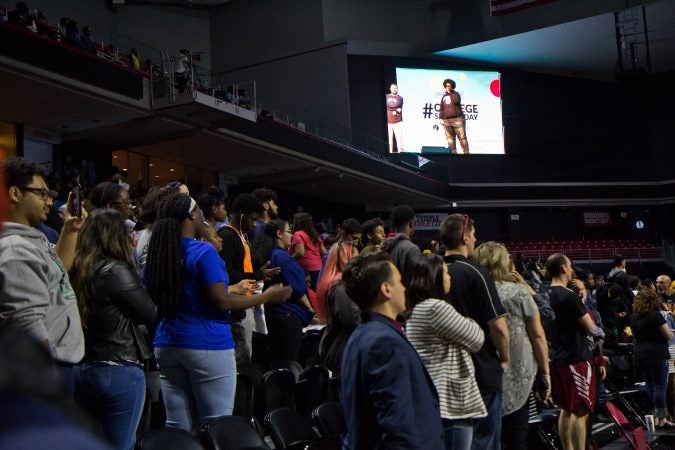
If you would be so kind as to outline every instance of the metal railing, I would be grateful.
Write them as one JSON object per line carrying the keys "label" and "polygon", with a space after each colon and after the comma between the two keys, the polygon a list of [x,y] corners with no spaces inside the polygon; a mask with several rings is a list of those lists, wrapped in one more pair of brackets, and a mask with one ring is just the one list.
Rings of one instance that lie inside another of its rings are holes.
{"label": "metal railing", "polygon": [[[388,157],[389,151],[389,143],[366,133],[346,127],[334,121],[322,117],[303,108],[295,108],[293,114],[277,109],[272,109],[272,116],[274,120],[288,125],[298,130],[320,138],[327,141],[344,146],[356,151],[384,161],[391,161]],[[437,176],[438,172],[446,173],[441,164],[424,158],[413,159],[413,164],[404,159],[397,162],[401,166],[422,173],[427,173],[429,177],[443,181],[441,176]],[[422,168],[427,165],[437,168],[435,171]]]}
{"label": "metal railing", "polygon": [[153,65],[161,64],[162,54],[162,50],[158,49],[138,40],[120,33],[109,31],[109,42],[106,44],[112,44],[117,50],[119,52],[125,55],[130,54],[131,48],[136,49],[140,64],[141,70],[147,73],[151,73]]}
{"label": "metal railing", "polygon": [[508,250],[514,253],[518,253],[527,258],[544,259],[555,253],[562,253],[566,255],[571,259],[575,261],[591,261],[612,260],[618,253],[627,259],[639,262],[659,260],[663,259],[663,248],[659,247],[627,248],[568,248],[561,246],[559,247],[551,247],[536,249],[528,249]]}
{"label": "metal railing", "polygon": [[[178,101],[189,101],[198,92],[211,96],[217,99],[260,114],[264,111],[264,105],[258,97],[256,80],[232,83],[224,74],[214,74],[199,65],[198,52],[182,51],[177,55],[171,55],[167,50],[159,50],[133,38],[119,33],[110,32],[110,42],[118,48],[127,49],[135,48],[142,63],[149,70],[150,80],[150,108],[154,109],[157,98],[164,97],[172,104]],[[336,121],[322,116],[300,106],[293,106],[290,113],[277,109],[270,108],[274,120],[288,125],[300,131],[388,162],[389,146],[388,142],[364,132],[350,128]],[[420,158],[411,162],[402,160],[398,163],[407,168],[421,172],[427,171],[429,167],[436,166],[436,173],[443,166],[428,159]],[[426,165],[430,165],[425,170],[421,168]]]}

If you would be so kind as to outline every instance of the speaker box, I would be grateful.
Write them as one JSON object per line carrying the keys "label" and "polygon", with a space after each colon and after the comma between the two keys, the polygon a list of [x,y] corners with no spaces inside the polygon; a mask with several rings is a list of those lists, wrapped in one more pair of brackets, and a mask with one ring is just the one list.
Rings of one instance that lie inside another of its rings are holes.
{"label": "speaker box", "polygon": [[426,146],[422,146],[421,152],[422,156],[429,155],[431,156],[436,155],[447,155],[451,154],[449,148],[445,147]]}

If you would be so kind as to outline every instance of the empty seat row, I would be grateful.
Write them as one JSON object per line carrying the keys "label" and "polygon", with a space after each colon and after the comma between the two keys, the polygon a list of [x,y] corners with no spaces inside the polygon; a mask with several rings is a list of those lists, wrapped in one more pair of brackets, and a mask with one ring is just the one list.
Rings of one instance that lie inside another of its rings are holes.
{"label": "empty seat row", "polygon": [[[314,409],[311,415],[311,421],[290,408],[277,408],[269,414],[265,424],[276,449],[284,450],[305,449],[316,449],[329,450],[341,448],[341,436],[346,430],[345,420],[341,405],[337,402],[327,402]],[[166,428],[152,431],[144,436],[139,445],[141,450],[202,450],[206,448],[214,450],[270,450],[263,436],[251,420],[238,416],[225,416],[210,421],[203,429],[201,443],[187,432],[180,429]]]}

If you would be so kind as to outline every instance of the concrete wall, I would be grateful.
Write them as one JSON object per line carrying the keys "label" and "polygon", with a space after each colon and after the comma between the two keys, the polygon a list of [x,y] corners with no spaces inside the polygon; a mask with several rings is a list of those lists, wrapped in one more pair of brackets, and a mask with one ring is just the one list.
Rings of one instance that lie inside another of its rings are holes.
{"label": "concrete wall", "polygon": [[211,19],[211,38],[213,66],[214,72],[221,72],[256,64],[266,63],[275,59],[282,58],[318,48],[324,44],[321,3],[315,0],[259,0],[236,3],[233,7],[226,7],[213,13]]}
{"label": "concrete wall", "polygon": [[278,109],[292,115],[302,108],[342,126],[349,126],[349,96],[345,42],[324,42],[321,2],[313,0],[263,0],[229,8],[214,13],[211,20],[211,41],[213,52],[213,70],[222,75],[221,80],[228,84],[255,80],[258,100],[266,110]]}

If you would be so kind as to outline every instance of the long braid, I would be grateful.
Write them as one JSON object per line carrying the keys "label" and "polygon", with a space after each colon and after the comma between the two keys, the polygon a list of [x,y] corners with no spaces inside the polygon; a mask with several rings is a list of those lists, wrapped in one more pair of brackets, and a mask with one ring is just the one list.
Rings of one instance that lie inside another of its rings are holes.
{"label": "long braid", "polygon": [[178,299],[183,289],[183,272],[181,238],[182,234],[182,221],[189,217],[190,199],[186,194],[172,194],[162,201],[159,207],[158,218],[153,226],[152,236],[150,240],[146,265],[146,276],[148,293],[157,305],[159,318],[173,317]]}

